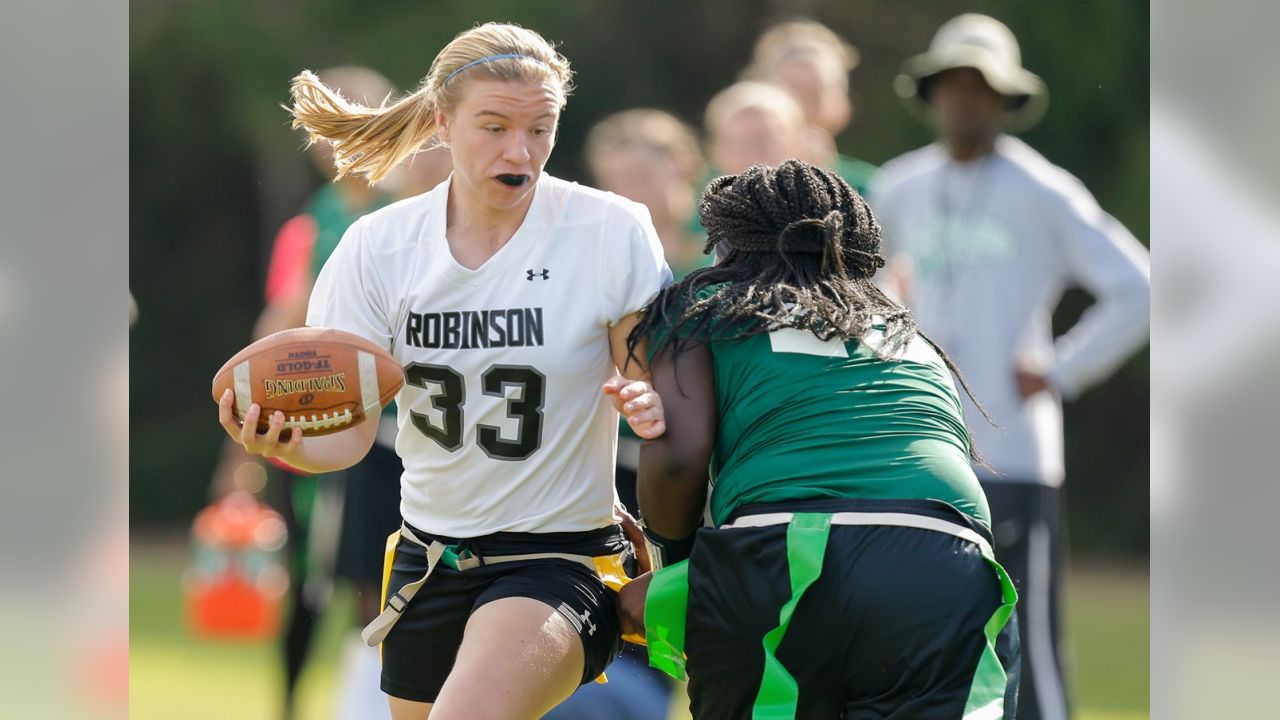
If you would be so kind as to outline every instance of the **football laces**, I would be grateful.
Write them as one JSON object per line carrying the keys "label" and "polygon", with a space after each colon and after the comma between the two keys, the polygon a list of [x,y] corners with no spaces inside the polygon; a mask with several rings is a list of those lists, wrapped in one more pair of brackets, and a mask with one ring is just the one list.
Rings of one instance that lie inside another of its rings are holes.
{"label": "football laces", "polygon": [[313,414],[308,417],[304,415],[298,416],[289,416],[284,423],[284,428],[297,429],[304,431],[323,430],[350,424],[355,417],[349,408],[339,413],[324,413],[318,416]]}

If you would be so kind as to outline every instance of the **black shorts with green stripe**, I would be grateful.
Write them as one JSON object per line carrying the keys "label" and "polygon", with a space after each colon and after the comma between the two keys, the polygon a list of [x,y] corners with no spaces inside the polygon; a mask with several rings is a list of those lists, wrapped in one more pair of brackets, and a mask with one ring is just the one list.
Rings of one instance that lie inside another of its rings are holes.
{"label": "black shorts with green stripe", "polygon": [[[1002,602],[1002,585],[974,542],[935,530],[888,525],[832,525],[819,578],[803,593],[775,655],[798,685],[797,718],[950,720],[1013,717],[1016,700],[1016,626],[1008,625],[995,649],[1007,677],[1003,700],[966,715],[979,662],[988,644],[984,628]],[[690,559],[686,649],[692,715],[700,720],[750,718],[761,687],[765,660],[762,638],[779,624],[779,611],[791,596],[786,524],[700,530]],[[938,519],[975,532],[990,542],[990,530],[944,502],[912,500],[823,500],[747,506],[730,519],[780,512],[847,513],[904,513]]]}
{"label": "black shorts with green stripe", "polygon": [[[616,596],[593,571],[574,561],[555,559],[539,559],[492,564],[459,571],[440,564],[405,608],[403,614],[382,643],[381,689],[391,696],[419,702],[434,702],[453,666],[469,616],[484,604],[508,597],[523,597],[539,600],[566,618],[579,633],[584,649],[583,683],[596,679],[621,651],[620,629],[616,615]],[[620,553],[628,547],[620,529],[616,526],[580,533],[529,533],[503,532],[468,540],[433,535],[405,524],[418,537],[429,544],[433,539],[459,546],[483,557],[545,552],[598,556]],[[426,549],[402,537],[395,549],[386,595],[390,596],[427,572]]]}

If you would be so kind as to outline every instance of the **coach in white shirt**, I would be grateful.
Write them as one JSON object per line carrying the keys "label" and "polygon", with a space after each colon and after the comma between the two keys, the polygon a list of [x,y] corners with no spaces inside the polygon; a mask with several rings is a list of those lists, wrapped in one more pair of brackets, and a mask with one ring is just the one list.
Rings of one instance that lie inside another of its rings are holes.
{"label": "coach in white shirt", "polygon": [[[1060,488],[1064,477],[1061,398],[1072,398],[1108,375],[1146,340],[1149,309],[1149,260],[1145,248],[1098,204],[1078,180],[1005,131],[1025,129],[1041,117],[1048,99],[1041,79],[1022,68],[1017,42],[1007,27],[990,17],[967,13],[941,26],[927,52],[908,60],[897,82],[898,93],[936,129],[939,141],[888,162],[872,184],[870,202],[885,230],[885,241],[900,280],[898,290],[917,315],[922,330],[950,354],[998,428],[985,421],[966,396],[966,416],[976,444],[994,470],[978,470],[992,507],[998,557],[1019,585],[1023,670],[1019,718],[1065,718],[1067,703],[1058,648],[1059,580],[1065,553],[1060,520]],[[1097,301],[1067,334],[1053,338],[1050,318],[1067,286],[1082,285]]]}

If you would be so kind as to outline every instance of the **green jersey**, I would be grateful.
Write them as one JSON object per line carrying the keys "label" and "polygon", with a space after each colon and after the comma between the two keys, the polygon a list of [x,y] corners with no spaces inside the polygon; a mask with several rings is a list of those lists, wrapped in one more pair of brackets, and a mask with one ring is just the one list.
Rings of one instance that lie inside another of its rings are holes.
{"label": "green jersey", "polygon": [[[820,340],[808,331],[785,329],[738,341],[712,342],[719,422],[711,469],[711,516],[718,527],[738,508],[748,504],[826,498],[935,499],[944,501],[990,526],[988,504],[968,461],[969,440],[957,392],[944,362],[928,343],[918,336],[892,360],[883,360],[864,343]],[[866,336],[869,343],[883,342],[882,327]]]}
{"label": "green jersey", "polygon": [[316,227],[316,238],[313,246],[312,259],[312,278],[317,277],[324,264],[336,248],[349,226],[363,215],[383,207],[392,200],[389,196],[381,194],[374,198],[370,205],[358,211],[351,210],[343,202],[336,185],[329,183],[317,190],[308,201],[304,213],[314,220]]}
{"label": "green jersey", "polygon": [[846,155],[837,155],[834,170],[838,174],[860,193],[865,196],[871,179],[877,170],[876,166],[861,160]]}

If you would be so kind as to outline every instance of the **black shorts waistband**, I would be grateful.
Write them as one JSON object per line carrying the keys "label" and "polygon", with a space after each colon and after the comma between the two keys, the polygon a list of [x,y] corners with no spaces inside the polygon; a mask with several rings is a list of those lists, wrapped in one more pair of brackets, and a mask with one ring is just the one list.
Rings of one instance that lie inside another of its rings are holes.
{"label": "black shorts waistband", "polygon": [[405,526],[425,543],[437,540],[447,545],[456,545],[483,556],[549,552],[595,556],[613,555],[629,548],[620,525],[613,525],[588,531],[539,533],[503,531],[471,538],[457,538],[431,533],[404,522]]}
{"label": "black shorts waistband", "polygon": [[799,512],[833,513],[840,512],[891,513],[906,513],[929,517],[949,522],[973,530],[990,543],[994,542],[991,530],[986,525],[947,502],[933,499],[823,498],[818,499],[789,501],[773,503],[756,503],[742,506],[734,510],[725,523],[729,524],[743,517],[770,513]]}

